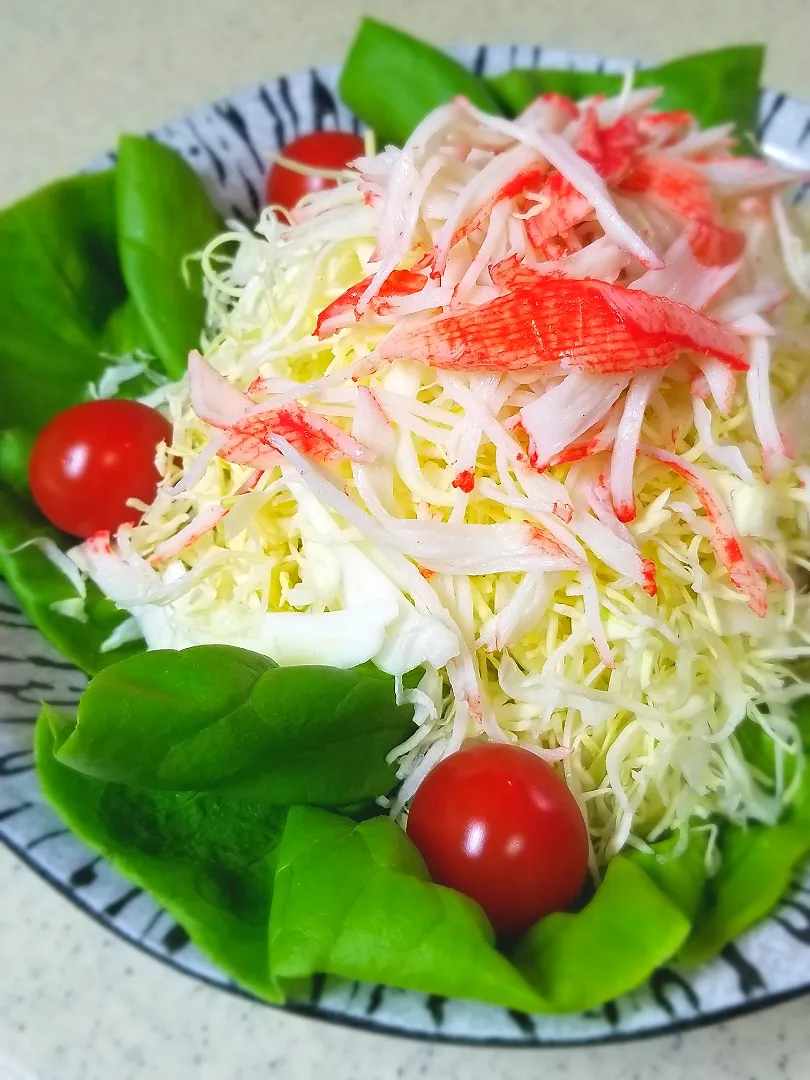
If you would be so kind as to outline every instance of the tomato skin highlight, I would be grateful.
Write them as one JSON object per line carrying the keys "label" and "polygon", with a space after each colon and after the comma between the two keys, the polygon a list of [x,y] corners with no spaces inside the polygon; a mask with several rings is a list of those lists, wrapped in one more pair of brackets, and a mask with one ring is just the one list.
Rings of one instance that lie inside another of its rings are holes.
{"label": "tomato skin highlight", "polygon": [[[353,160],[364,153],[364,142],[361,137],[352,133],[339,131],[319,131],[302,136],[287,144],[281,151],[285,157],[302,164],[323,169],[342,170]],[[299,174],[275,162],[266,176],[266,203],[292,209],[305,194],[336,187],[336,180],[317,176]]]}
{"label": "tomato skin highlight", "polygon": [[46,518],[65,533],[84,538],[100,531],[113,531],[125,523],[133,523],[140,519],[140,512],[125,505],[130,498],[152,502],[160,477],[155,464],[155,454],[159,442],[171,442],[172,426],[159,412],[138,402],[125,400],[100,400],[82,403],[57,414],[45,427],[36,440],[29,465],[29,480],[33,498]]}
{"label": "tomato skin highlight", "polygon": [[420,852],[434,881],[462,892],[480,904],[498,935],[511,938],[523,932],[542,916],[569,907],[577,898],[587,877],[589,849],[587,829],[577,803],[561,778],[548,763],[529,751],[513,745],[489,743],[464,748],[440,762],[420,785],[411,803],[406,831]]}

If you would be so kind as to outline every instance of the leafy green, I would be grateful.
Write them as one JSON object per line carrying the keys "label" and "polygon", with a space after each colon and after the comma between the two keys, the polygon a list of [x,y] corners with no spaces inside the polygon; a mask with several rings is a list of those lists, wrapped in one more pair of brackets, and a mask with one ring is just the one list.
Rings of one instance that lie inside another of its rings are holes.
{"label": "leafy green", "polygon": [[788,887],[793,870],[810,849],[810,829],[806,824],[787,822],[776,826],[733,827],[726,830],[722,843],[722,864],[716,876],[709,881],[703,906],[696,920],[695,929],[680,956],[684,963],[699,964],[711,958],[726,945],[767,915]]}
{"label": "leafy green", "polygon": [[[383,142],[404,143],[418,123],[434,108],[462,94],[482,108],[496,114],[516,115],[541,93],[556,92],[577,99],[595,94],[611,95],[620,91],[622,76],[607,73],[542,69],[515,69],[490,79],[479,78],[447,55],[398,30],[368,18],[363,23],[351,47],[340,79],[340,92],[346,104],[372,128]],[[704,127],[733,120],[740,137],[755,131],[764,48],[760,45],[740,45],[689,55],[636,73],[635,86],[663,86],[663,93],[656,107],[665,110],[685,109],[693,112]]]}
{"label": "leafy green", "polygon": [[448,102],[457,95],[464,95],[474,104],[490,112],[500,113],[499,103],[485,81],[442,52],[411,36],[373,19],[364,18],[349,51],[340,78],[339,91],[346,104],[373,129],[381,142],[402,145],[420,121],[433,109]]}
{"label": "leafy green", "polygon": [[0,485],[7,484],[16,495],[28,496],[28,465],[34,441],[33,433],[20,427],[10,427],[0,432]]}
{"label": "leafy green", "polygon": [[[709,880],[696,920],[694,930],[681,954],[681,959],[688,964],[703,964],[730,942],[756,924],[772,910],[788,887],[796,867],[810,852],[810,773],[805,768],[795,797],[776,826],[726,826],[720,837],[721,862],[718,874]],[[748,761],[766,777],[774,774],[773,742],[764,735],[760,725],[749,722],[740,727],[738,738]],[[810,744],[810,697],[801,699],[793,705],[793,718],[802,732],[806,750]]]}
{"label": "leafy green", "polygon": [[68,539],[47,524],[31,505],[0,485],[0,570],[32,623],[62,655],[82,669],[91,674],[142,649],[142,642],[130,643],[110,652],[102,652],[100,648],[118,624],[126,617],[93,584],[88,582],[85,604],[86,621],[82,622],[53,610],[51,604],[77,596],[73,586],[36,545],[29,543],[33,540],[49,539],[63,547]]}
{"label": "leafy green", "polygon": [[105,780],[157,789],[186,790],[216,789],[232,797],[251,798],[278,805],[309,803],[343,806],[384,794],[394,786],[396,775],[385,756],[412,730],[412,707],[396,705],[393,679],[370,664],[349,670],[313,666],[277,668],[267,657],[229,646],[199,646],[181,651],[153,651],[128,659],[99,674],[89,685],[79,705],[77,719],[59,751],[60,762]]}
{"label": "leafy green", "polygon": [[[358,824],[319,810],[295,807],[289,813],[278,857],[270,926],[271,971],[278,978],[299,978],[322,972],[436,994],[475,999],[534,1012],[573,1012],[593,1007],[632,989],[676,953],[688,936],[692,922],[677,903],[632,858],[615,857],[594,897],[580,912],[552,914],[536,923],[515,951],[515,967],[494,949],[492,931],[475,903],[455,892],[429,882],[422,859],[405,834],[387,818],[377,818]],[[679,876],[663,874],[662,884],[671,885]]]}
{"label": "leafy green", "polygon": [[[664,64],[637,71],[634,80],[635,87],[661,86],[663,91],[654,108],[662,110],[687,110],[693,113],[704,128],[733,120],[739,137],[755,132],[764,49],[761,45],[742,45],[688,55]],[[517,114],[542,93],[557,92],[576,99],[597,94],[612,95],[619,91],[622,81],[619,75],[595,72],[542,69],[515,69],[487,81],[511,115]],[[750,145],[743,143],[741,152],[750,152]]]}
{"label": "leafy green", "polygon": [[188,351],[198,344],[205,311],[200,266],[189,259],[223,228],[223,221],[212,206],[197,174],[177,153],[154,140],[125,135],[119,142],[117,174],[118,249],[124,276],[138,314],[158,355],[171,377],[178,378],[185,373]]}
{"label": "leafy green", "polygon": [[[0,569],[35,625],[64,655],[90,673],[143,647],[131,644],[106,655],[99,648],[125,616],[90,585],[83,622],[51,610],[51,604],[74,596],[70,583],[35,546],[14,550],[31,540],[49,538],[63,548],[73,541],[49,527],[28,501],[27,466],[34,438],[54,414],[87,398],[90,384],[98,380],[113,358],[137,353],[141,359],[158,350],[176,376],[181,348],[183,369],[187,348],[198,340],[203,321],[203,300],[198,276],[187,289],[182,280],[182,257],[197,250],[221,224],[195,175],[176,153],[149,140],[133,139],[124,141],[118,169],[61,179],[0,212],[0,550]],[[133,397],[155,386],[144,374],[126,383],[120,392]],[[153,253],[160,246],[162,263]]]}
{"label": "leafy green", "polygon": [[625,857],[637,865],[656,886],[679,907],[690,921],[694,921],[703,896],[708,874],[706,860],[709,832],[692,829],[685,850],[674,856],[679,839],[676,834],[653,845],[652,853],[632,852]]}
{"label": "leafy green", "polygon": [[148,890],[186,930],[193,941],[227,973],[251,990],[272,1002],[282,1000],[282,994],[268,971],[268,927],[276,851],[286,811],[252,803],[224,800],[213,794],[151,792],[99,781],[67,768],[55,756],[62,734],[71,727],[64,717],[46,705],[38,721],[35,737],[37,771],[44,794],[75,834],[100,853],[131,881]]}
{"label": "leafy green", "polygon": [[[636,86],[662,86],[664,92],[655,107],[664,110],[685,109],[694,113],[702,126],[707,127],[731,121],[735,124],[737,135],[742,138],[755,132],[756,127],[761,75],[764,59],[764,47],[758,44],[735,46],[688,55],[656,67],[638,72]],[[740,147],[742,153],[750,153],[751,147],[745,143]]]}
{"label": "leafy green", "polygon": [[547,1011],[558,1012],[580,1011],[601,1004],[635,988],[677,952],[689,934],[691,923],[679,906],[657,887],[638,865],[623,856],[617,856],[609,864],[602,882],[590,902],[576,914],[555,913],[541,920],[528,932],[515,953],[516,966],[544,998]]}
{"label": "leafy green", "polygon": [[149,342],[127,313],[127,290],[120,270],[116,243],[115,176],[113,170],[59,180],[0,212],[0,430],[13,426],[35,435],[56,412],[85,398],[88,383],[98,378],[110,361],[103,354],[114,352],[121,343],[122,325],[128,325],[128,345],[148,349]]}
{"label": "leafy green", "polygon": [[622,79],[621,75],[588,71],[547,69],[513,69],[497,76],[489,77],[487,83],[503,104],[508,115],[516,115],[541,94],[557,93],[575,100],[597,94],[608,96],[615,95],[621,89]]}
{"label": "leafy green", "polygon": [[422,859],[404,833],[389,818],[375,818],[359,824],[309,807],[290,810],[278,857],[270,924],[270,968],[277,978],[303,977],[322,972],[431,993],[486,1001],[530,1011],[543,1004],[505,958],[494,949],[492,929],[476,904],[460,894],[429,882]]}

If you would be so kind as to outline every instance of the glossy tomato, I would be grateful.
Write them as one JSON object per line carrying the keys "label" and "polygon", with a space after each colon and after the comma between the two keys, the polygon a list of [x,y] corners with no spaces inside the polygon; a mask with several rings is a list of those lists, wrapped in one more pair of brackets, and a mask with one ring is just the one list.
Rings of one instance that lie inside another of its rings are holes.
{"label": "glossy tomato", "polygon": [[406,831],[423,856],[433,880],[470,896],[482,906],[498,934],[509,937],[516,936],[543,915],[568,907],[579,895],[587,874],[589,849],[587,831],[579,807],[561,777],[547,763],[529,751],[513,745],[487,743],[463,749],[440,762],[420,785],[411,803]]}
{"label": "glossy tomato", "polygon": [[133,498],[149,503],[154,497],[159,477],[155,462],[156,448],[161,441],[171,442],[172,427],[161,414],[143,404],[126,400],[97,400],[76,405],[56,415],[41,432],[34,446],[29,467],[29,478],[32,494],[42,513],[57,527],[75,536],[87,537],[101,530],[114,531],[120,524],[138,521],[140,513],[126,505]]}
{"label": "glossy tomato", "polygon": [[[293,161],[319,169],[342,170],[353,160],[364,153],[364,143],[361,137],[352,133],[337,131],[321,131],[301,136],[285,146],[282,151],[283,155]],[[336,186],[336,180],[317,176],[297,173],[279,164],[273,164],[268,173],[266,185],[266,202],[290,209],[306,194]]]}

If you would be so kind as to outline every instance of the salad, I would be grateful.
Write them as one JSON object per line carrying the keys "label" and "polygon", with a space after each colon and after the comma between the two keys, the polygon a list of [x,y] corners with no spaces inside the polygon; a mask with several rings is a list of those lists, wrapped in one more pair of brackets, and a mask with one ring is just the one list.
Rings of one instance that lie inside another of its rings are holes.
{"label": "salad", "polygon": [[222,220],[189,166],[156,141],[125,136],[114,169],[61,181],[0,214],[3,419],[0,453],[0,568],[38,629],[92,677],[74,716],[46,704],[35,731],[42,791],[74,831],[159,900],[207,953],[240,984],[272,1002],[300,992],[302,980],[326,974],[545,1013],[590,1009],[640,985],[663,963],[702,963],[772,910],[810,846],[810,675],[810,502],[809,261],[791,194],[802,178],[760,157],[753,134],[762,54],[756,46],[722,50],[625,75],[516,70],[485,80],[419,41],[366,19],[347,58],[340,89],[367,133],[314,132],[273,155],[259,221]]}

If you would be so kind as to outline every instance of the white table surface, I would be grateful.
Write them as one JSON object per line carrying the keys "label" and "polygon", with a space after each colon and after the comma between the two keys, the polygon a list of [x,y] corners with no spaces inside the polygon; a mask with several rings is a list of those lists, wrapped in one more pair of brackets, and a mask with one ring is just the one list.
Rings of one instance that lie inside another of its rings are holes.
{"label": "white table surface", "polygon": [[[120,130],[140,131],[227,92],[281,71],[340,58],[363,9],[442,42],[525,41],[655,59],[731,41],[765,40],[770,46],[766,81],[775,88],[810,98],[810,0],[545,0],[411,0],[407,3],[310,0],[306,4],[231,0],[0,0],[0,204],[80,165],[113,144]],[[532,1078],[579,1080],[805,1080],[810,1074],[810,1001],[801,999],[742,1019],[685,1035],[599,1048],[522,1051],[453,1048],[369,1035],[297,1018],[231,997],[170,970],[100,929],[0,846],[0,1080],[305,1080],[414,1080],[418,1077],[472,1080],[520,1080]]]}

